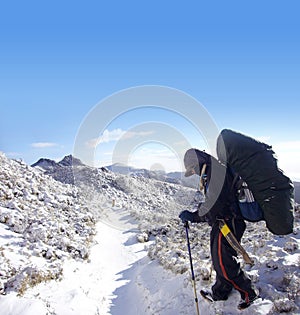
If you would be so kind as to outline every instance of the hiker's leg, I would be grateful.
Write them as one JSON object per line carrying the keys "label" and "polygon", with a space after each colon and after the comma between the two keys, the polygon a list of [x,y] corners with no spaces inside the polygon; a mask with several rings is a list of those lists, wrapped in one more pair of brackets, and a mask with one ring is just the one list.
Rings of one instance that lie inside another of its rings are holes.
{"label": "hiker's leg", "polygon": [[211,251],[212,261],[214,268],[216,272],[216,281],[214,285],[212,287],[212,294],[214,299],[217,300],[226,300],[232,290],[232,284],[225,279],[219,266],[218,260],[218,240],[219,228],[214,226],[212,229],[210,238],[211,242]]}
{"label": "hiker's leg", "polygon": [[[237,260],[237,253],[231,246],[220,231],[218,231],[218,235],[214,239],[214,247],[215,253],[213,263],[216,271],[219,277],[225,282],[232,285],[234,288],[240,292],[242,299],[247,300],[257,295],[249,277],[241,270],[240,265]],[[234,233],[239,242],[245,230],[245,222],[242,220],[235,220],[232,222],[230,221],[226,222],[230,228],[232,233]],[[217,233],[216,227],[213,227],[216,229],[215,233]]]}

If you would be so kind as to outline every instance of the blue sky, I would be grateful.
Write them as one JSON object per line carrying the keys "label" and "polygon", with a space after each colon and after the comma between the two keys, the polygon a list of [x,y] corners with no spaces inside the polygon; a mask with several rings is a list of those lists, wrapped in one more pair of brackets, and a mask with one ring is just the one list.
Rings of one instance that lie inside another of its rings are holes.
{"label": "blue sky", "polygon": [[[1,108],[0,129],[0,150],[10,157],[24,159],[29,165],[41,157],[59,159],[73,151],[74,140],[81,124],[92,108],[105,98],[121,90],[142,85],[160,85],[174,88],[189,94],[203,104],[219,128],[230,128],[264,140],[273,145],[283,169],[292,177],[300,180],[300,130],[299,126],[300,102],[300,38],[299,1],[254,1],[148,1],[13,1],[1,3],[0,12],[0,104]],[[101,142],[97,150],[97,158],[104,163],[110,163],[110,154],[118,141],[117,135],[121,136],[132,127],[150,120],[172,125],[183,132],[193,146],[203,146],[202,141],[187,121],[167,111],[151,111],[146,108],[143,112],[127,114],[107,124],[106,140]],[[148,168],[160,161],[165,169],[171,168],[171,162],[163,159],[161,153],[169,150],[161,144],[141,144],[132,155],[132,162],[141,167],[142,160]],[[166,156],[171,159],[170,150]]]}

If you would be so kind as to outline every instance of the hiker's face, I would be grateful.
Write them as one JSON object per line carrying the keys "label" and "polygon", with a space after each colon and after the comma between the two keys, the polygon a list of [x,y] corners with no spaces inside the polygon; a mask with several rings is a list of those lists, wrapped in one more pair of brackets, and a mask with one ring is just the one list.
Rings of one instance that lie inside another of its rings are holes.
{"label": "hiker's face", "polygon": [[200,175],[200,167],[201,166],[197,165],[193,167],[192,170],[191,169],[193,176],[195,174]]}

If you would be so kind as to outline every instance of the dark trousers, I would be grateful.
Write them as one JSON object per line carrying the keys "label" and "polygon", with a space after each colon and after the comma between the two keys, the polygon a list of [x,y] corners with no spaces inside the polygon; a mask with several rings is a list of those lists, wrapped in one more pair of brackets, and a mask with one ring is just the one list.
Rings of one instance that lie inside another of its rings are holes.
{"label": "dark trousers", "polygon": [[[219,229],[219,224],[218,221],[213,225],[211,232],[211,252],[213,265],[216,272],[216,281],[212,288],[213,297],[217,300],[226,300],[233,288],[239,291],[243,300],[247,301],[255,296],[256,293],[250,279],[247,276],[241,269],[237,259],[237,253],[227,241]],[[239,219],[232,219],[228,220],[225,220],[230,229],[236,237],[238,241],[240,241],[245,230],[246,226],[244,221]]]}

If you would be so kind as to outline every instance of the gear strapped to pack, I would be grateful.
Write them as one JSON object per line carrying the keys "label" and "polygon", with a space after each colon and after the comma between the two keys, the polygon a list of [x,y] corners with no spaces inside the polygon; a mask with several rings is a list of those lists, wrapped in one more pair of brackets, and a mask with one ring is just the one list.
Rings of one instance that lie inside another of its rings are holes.
{"label": "gear strapped to pack", "polygon": [[206,172],[207,164],[203,164],[200,174],[200,178],[199,187],[200,191],[203,191],[205,196],[206,193],[206,191],[207,179]]}
{"label": "gear strapped to pack", "polygon": [[235,236],[231,231],[229,227],[226,223],[224,219],[220,219],[219,222],[219,228],[222,234],[231,246],[237,253],[241,254],[245,262],[251,265],[254,265],[254,261],[250,258],[246,251],[238,241]]}

